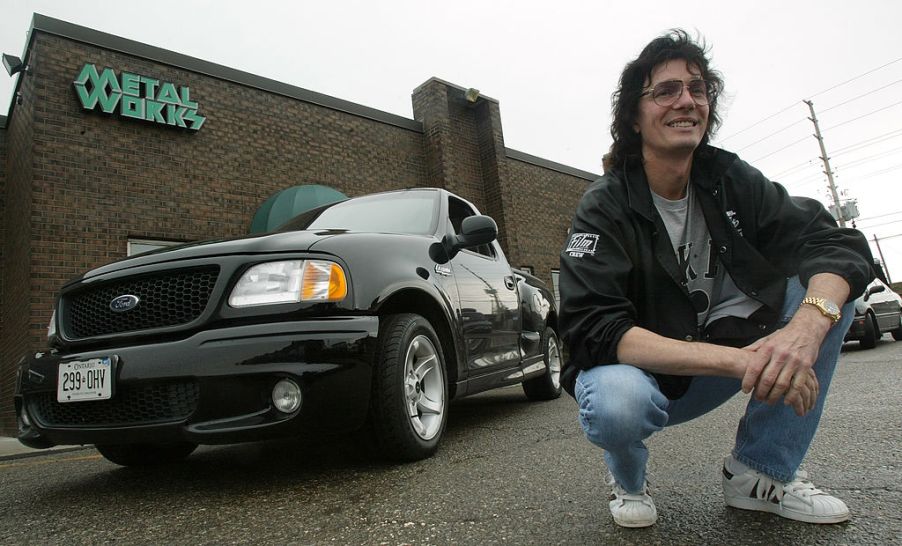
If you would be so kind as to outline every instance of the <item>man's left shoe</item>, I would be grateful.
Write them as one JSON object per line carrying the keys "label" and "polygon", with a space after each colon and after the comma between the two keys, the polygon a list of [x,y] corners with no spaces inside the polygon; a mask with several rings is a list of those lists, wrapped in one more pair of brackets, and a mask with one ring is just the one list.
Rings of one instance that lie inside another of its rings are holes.
{"label": "man's left shoe", "polygon": [[807,473],[797,470],[795,478],[789,482],[781,482],[754,470],[728,456],[724,462],[722,483],[726,505],[741,509],[770,512],[786,518],[810,523],[827,524],[843,522],[850,518],[850,513],[844,502],[816,488],[807,478]]}

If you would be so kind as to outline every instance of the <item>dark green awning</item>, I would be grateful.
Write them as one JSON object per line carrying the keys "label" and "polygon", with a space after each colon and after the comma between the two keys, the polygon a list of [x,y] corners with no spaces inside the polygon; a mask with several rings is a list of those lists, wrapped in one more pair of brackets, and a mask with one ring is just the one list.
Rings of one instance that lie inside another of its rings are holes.
{"label": "dark green awning", "polygon": [[254,215],[250,229],[250,234],[265,233],[275,229],[293,217],[308,210],[324,205],[347,199],[344,194],[332,188],[321,185],[300,185],[287,188],[278,192],[270,197],[262,204]]}

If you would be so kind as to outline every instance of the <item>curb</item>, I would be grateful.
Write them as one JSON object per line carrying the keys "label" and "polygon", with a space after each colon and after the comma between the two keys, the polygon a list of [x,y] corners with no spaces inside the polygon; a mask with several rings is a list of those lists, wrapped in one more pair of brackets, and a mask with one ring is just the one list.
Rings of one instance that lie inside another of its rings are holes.
{"label": "curb", "polygon": [[93,448],[93,446],[86,445],[82,446],[62,446],[44,449],[33,449],[22,446],[20,451],[4,454],[0,454],[0,462],[22,459],[33,458],[53,454],[63,453],[84,450]]}

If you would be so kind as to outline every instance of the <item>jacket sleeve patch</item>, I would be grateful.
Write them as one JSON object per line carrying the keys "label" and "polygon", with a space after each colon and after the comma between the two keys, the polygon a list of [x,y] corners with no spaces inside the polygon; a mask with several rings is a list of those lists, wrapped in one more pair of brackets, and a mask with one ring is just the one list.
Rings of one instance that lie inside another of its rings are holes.
{"label": "jacket sleeve patch", "polygon": [[599,236],[598,234],[581,233],[573,233],[565,251],[572,257],[582,257],[587,254],[594,256],[596,249]]}

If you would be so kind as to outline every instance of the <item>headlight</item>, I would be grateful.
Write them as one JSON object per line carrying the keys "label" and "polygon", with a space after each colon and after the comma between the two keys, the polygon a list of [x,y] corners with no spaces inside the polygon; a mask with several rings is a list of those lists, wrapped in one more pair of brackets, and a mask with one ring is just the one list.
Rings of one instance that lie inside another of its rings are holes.
{"label": "headlight", "polygon": [[306,301],[318,301],[322,302],[339,301],[347,295],[347,285],[345,273],[339,265],[333,262],[322,260],[292,260],[286,261],[262,263],[252,267],[238,281],[229,298],[229,305],[233,307],[242,307]]}

